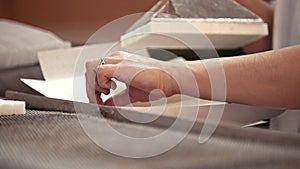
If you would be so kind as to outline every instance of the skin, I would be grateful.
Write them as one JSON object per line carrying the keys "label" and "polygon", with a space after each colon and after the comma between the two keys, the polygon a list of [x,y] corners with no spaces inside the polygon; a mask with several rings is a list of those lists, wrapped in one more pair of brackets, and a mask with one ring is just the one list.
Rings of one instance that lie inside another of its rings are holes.
{"label": "skin", "polygon": [[[300,71],[299,67],[300,63],[300,45],[287,48],[261,53],[247,55],[239,57],[217,58],[222,63],[226,77],[227,93],[225,101],[244,104],[277,108],[293,109],[300,108]],[[186,71],[181,64],[170,63],[134,55],[124,52],[117,52],[112,55],[105,58],[106,65],[94,66],[99,63],[99,60],[90,61],[86,63],[87,69],[87,91],[90,101],[94,103],[110,105],[125,105],[131,102],[142,101],[147,101],[149,97],[150,92],[156,89],[160,89],[164,94],[157,94],[157,98],[165,96],[171,96],[175,94],[184,94],[197,97],[194,92],[187,87],[180,91],[180,93],[175,79],[166,72],[171,71],[178,71],[174,73],[181,77],[180,82],[185,86],[189,86],[188,80],[182,72]],[[193,73],[198,85],[198,90],[202,98],[207,99],[211,99],[211,90],[210,83],[207,71],[204,66],[206,62],[212,61],[212,59],[209,60],[185,62],[187,69]],[[115,88],[115,84],[111,79],[114,78],[123,82],[128,86],[128,90],[121,94],[114,97],[103,103],[98,94],[103,93],[107,94],[110,88]],[[98,97],[95,99],[95,92]],[[143,71],[139,70],[143,67]],[[128,96],[130,100],[126,99]]]}
{"label": "skin", "polygon": [[[225,58],[219,59],[223,65],[226,77],[227,91],[227,96],[226,101],[251,105],[268,107],[289,109],[300,108],[300,91],[299,87],[300,83],[300,71],[299,67],[300,63],[300,58],[298,54],[300,51],[300,45],[279,50],[242,56],[238,57]],[[204,98],[209,99],[211,96],[209,92],[209,83],[202,83],[209,81],[207,76],[199,65],[199,64],[204,61],[190,62],[191,69],[194,71],[201,91],[206,91]]]}
{"label": "skin", "polygon": [[[156,89],[160,89],[164,92],[163,96],[170,96],[175,94],[175,87],[172,86],[172,83],[176,85],[173,78],[162,70],[170,71],[174,72],[175,71],[182,73],[180,66],[166,62],[156,60],[139,56],[133,55],[129,53],[119,51],[109,56],[104,59],[106,64],[104,65],[96,66],[99,64],[99,60],[93,60],[86,63],[87,72],[86,77],[87,94],[89,99],[91,103],[94,103],[110,105],[126,105],[133,102],[140,101],[148,101],[150,92]],[[127,85],[128,89],[122,93],[110,99],[103,103],[99,95],[100,93],[109,94],[109,89],[116,89],[116,84],[110,79],[114,78],[119,81],[123,82]],[[156,98],[162,97],[158,92]],[[129,96],[130,100],[127,99]],[[98,72],[96,77],[96,72]],[[137,74],[136,72],[141,72]],[[174,68],[177,67],[178,69]]]}
{"label": "skin", "polygon": [[236,0],[236,2],[237,2],[251,11],[257,15],[261,18],[262,18],[264,22],[268,24],[269,35],[259,40],[244,47],[243,48],[244,51],[249,54],[254,53],[266,51],[272,49],[272,45],[273,25],[274,12],[273,8],[269,5],[269,3],[263,0]]}

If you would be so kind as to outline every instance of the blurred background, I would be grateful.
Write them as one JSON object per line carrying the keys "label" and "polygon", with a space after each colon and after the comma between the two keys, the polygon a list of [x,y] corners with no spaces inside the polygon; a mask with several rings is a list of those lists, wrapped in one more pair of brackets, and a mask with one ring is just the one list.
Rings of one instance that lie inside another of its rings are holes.
{"label": "blurred background", "polygon": [[0,0],[0,18],[5,18],[14,20],[39,27],[51,31],[66,41],[71,41],[73,45],[81,45],[98,29],[104,25],[120,17],[135,13],[148,11],[158,0],[111,0],[107,1],[99,0]]}

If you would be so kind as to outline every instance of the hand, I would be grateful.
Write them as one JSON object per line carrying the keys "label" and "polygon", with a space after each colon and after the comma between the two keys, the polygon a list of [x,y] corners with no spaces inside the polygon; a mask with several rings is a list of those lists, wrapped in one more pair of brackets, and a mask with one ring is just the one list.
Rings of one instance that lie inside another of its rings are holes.
{"label": "hand", "polygon": [[107,94],[111,93],[109,89],[102,88],[98,85],[96,77],[97,72],[97,66],[99,65],[100,61],[100,59],[94,59],[96,60],[91,60],[87,62],[86,63],[86,71],[85,75],[86,81],[86,92],[90,103],[94,103],[94,104],[98,103],[99,104],[103,104],[103,102],[100,96],[101,94],[102,93]]}
{"label": "hand", "polygon": [[[154,100],[165,96],[167,97],[178,93],[178,87],[176,81],[171,74],[175,74],[180,75],[179,67],[183,67],[180,65],[168,62],[161,61],[145,57],[139,56],[124,52],[116,52],[111,55],[104,58],[105,64],[99,66],[100,60],[87,61],[86,65],[87,71],[86,75],[87,93],[90,102],[95,103],[109,105],[116,105],[120,106],[139,101],[149,101],[150,92]],[[123,92],[114,96],[103,103],[100,97],[100,93],[109,94],[110,89],[115,89],[116,85],[112,78],[125,83],[127,85],[127,89]]]}

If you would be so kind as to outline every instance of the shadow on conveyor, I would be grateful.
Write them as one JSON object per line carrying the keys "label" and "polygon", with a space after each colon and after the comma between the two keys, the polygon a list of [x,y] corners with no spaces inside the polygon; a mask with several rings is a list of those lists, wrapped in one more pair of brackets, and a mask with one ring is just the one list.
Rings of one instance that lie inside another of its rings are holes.
{"label": "shadow on conveyor", "polygon": [[[163,52],[164,56],[162,60],[161,56],[160,58],[162,50],[153,49],[149,49],[148,51],[151,57],[153,57],[153,58],[166,61],[171,59],[175,59],[175,56],[184,58],[185,59],[190,61],[195,60],[199,60],[199,58],[193,50],[170,50],[166,49],[165,51],[167,52]],[[211,50],[195,50],[197,53],[201,55],[201,60],[207,59],[211,58],[224,57],[236,56],[245,55],[245,52],[241,49],[236,49],[234,50],[217,50],[216,52]]]}

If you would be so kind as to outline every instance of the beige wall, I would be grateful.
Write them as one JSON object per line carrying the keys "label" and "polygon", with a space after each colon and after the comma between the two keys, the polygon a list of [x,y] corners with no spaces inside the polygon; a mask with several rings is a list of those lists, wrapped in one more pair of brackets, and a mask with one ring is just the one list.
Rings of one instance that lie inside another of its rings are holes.
{"label": "beige wall", "polygon": [[47,29],[55,33],[64,39],[69,40],[76,44],[84,43],[90,35],[103,25],[125,15],[149,10],[158,0],[0,0],[0,17],[13,19]]}

